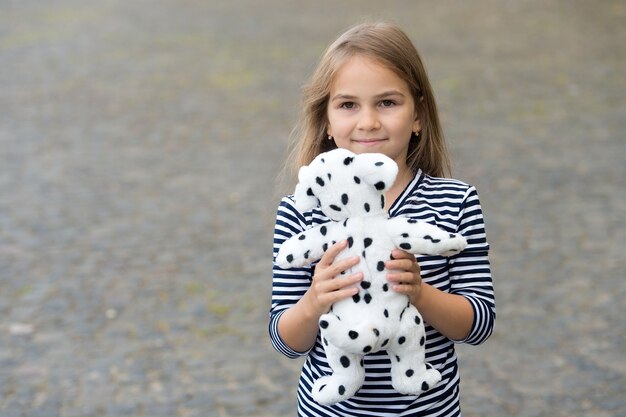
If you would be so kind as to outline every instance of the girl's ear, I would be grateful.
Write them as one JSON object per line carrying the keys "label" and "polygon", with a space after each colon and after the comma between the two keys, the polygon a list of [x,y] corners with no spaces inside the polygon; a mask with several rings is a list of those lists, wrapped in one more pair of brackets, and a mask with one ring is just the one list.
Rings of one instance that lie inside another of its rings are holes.
{"label": "girl's ear", "polygon": [[416,100],[414,111],[414,120],[412,126],[412,132],[418,135],[422,128],[422,121],[424,118],[425,107],[424,102],[424,97],[422,93]]}
{"label": "girl's ear", "polygon": [[365,153],[357,156],[354,161],[356,165],[357,174],[361,180],[371,185],[375,186],[378,191],[384,191],[390,188],[395,181],[398,171],[398,166],[392,159],[383,154],[377,153]]}
{"label": "girl's ear", "polygon": [[421,130],[422,129],[420,116],[416,113],[414,121],[412,126],[412,130],[417,136]]}
{"label": "girl's ear", "polygon": [[422,130],[421,125],[421,123],[419,119],[416,119],[414,123],[413,122],[413,127],[412,131],[417,135],[419,135],[420,131]]}
{"label": "girl's ear", "polygon": [[299,169],[298,179],[299,181],[295,188],[294,196],[296,208],[300,211],[303,212],[318,206],[318,199],[314,195],[311,188],[312,180],[312,174],[310,166],[304,166]]}

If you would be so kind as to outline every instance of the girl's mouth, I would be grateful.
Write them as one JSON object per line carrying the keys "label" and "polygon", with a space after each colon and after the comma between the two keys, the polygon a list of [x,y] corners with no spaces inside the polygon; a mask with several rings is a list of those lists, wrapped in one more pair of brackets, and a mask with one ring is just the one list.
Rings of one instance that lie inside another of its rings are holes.
{"label": "girl's mouth", "polygon": [[353,139],[352,141],[359,144],[359,145],[366,146],[374,146],[379,144],[385,141],[387,139],[373,138],[371,139]]}

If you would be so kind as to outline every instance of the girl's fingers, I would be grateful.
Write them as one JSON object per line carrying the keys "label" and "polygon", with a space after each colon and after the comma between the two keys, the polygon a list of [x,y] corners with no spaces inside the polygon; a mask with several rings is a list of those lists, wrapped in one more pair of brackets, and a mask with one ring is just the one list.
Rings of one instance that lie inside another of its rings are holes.
{"label": "girl's fingers", "polygon": [[360,258],[356,256],[335,262],[337,256],[348,244],[347,240],[344,240],[329,247],[320,260],[316,268],[316,279],[329,280],[340,274],[346,270],[354,266],[360,262]]}
{"label": "girl's fingers", "polygon": [[350,268],[356,265],[360,262],[360,258],[357,256],[353,256],[355,257],[348,258],[335,263],[329,270],[330,270],[332,277],[336,276],[340,274]]}
{"label": "girl's fingers", "polygon": [[331,266],[335,258],[348,244],[347,240],[343,240],[332,245],[328,248],[320,260],[318,266],[322,265],[323,266]]}
{"label": "girl's fingers", "polygon": [[403,284],[394,284],[392,287],[393,290],[399,293],[407,294],[411,294],[414,290],[414,286],[413,285]]}
{"label": "girl's fingers", "polygon": [[385,267],[389,270],[396,270],[407,271],[415,269],[416,262],[408,259],[394,259],[396,260],[385,261]]}
{"label": "girl's fingers", "polygon": [[335,279],[327,280],[320,284],[320,290],[328,293],[332,292],[339,291],[349,286],[353,286],[363,280],[363,272],[357,272],[357,273],[343,277],[339,277]]}
{"label": "girl's fingers", "polygon": [[324,302],[330,305],[346,298],[351,297],[358,293],[358,288],[347,288],[345,289],[339,290],[327,293],[323,296]]}
{"label": "girl's fingers", "polygon": [[396,249],[394,249],[391,254],[392,258],[395,259],[409,259],[413,261],[415,261],[415,256],[412,254],[402,250]]}
{"label": "girl's fingers", "polygon": [[358,284],[363,278],[363,272],[358,273],[335,279],[319,281],[313,284],[311,288],[315,287],[313,291],[317,300],[318,305],[322,306],[321,311],[326,312],[331,305],[336,302],[346,298],[351,297],[358,293],[359,289],[356,284]]}
{"label": "girl's fingers", "polygon": [[391,273],[387,275],[388,282],[389,281],[393,283],[402,283],[413,284],[417,281],[414,274],[410,272],[394,272],[396,273]]}

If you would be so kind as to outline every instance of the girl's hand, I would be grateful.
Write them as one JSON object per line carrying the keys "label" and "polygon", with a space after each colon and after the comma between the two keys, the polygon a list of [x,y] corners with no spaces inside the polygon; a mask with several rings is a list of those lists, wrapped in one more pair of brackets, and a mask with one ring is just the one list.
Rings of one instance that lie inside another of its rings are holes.
{"label": "girl's hand", "polygon": [[420,268],[414,255],[401,250],[396,249],[392,251],[392,260],[385,262],[385,267],[389,270],[394,271],[387,274],[387,279],[392,285],[392,289],[397,292],[408,295],[412,304],[416,306],[422,291]]}
{"label": "girl's hand", "polygon": [[334,279],[337,275],[359,263],[360,258],[356,256],[346,259],[334,263],[336,257],[341,251],[347,247],[348,242],[345,240],[335,244],[328,248],[316,266],[311,285],[306,294],[310,311],[313,316],[318,317],[329,311],[332,304],[338,301],[352,296],[358,293],[359,289],[355,285],[363,279],[363,273],[359,272],[349,275],[345,275],[338,279]]}

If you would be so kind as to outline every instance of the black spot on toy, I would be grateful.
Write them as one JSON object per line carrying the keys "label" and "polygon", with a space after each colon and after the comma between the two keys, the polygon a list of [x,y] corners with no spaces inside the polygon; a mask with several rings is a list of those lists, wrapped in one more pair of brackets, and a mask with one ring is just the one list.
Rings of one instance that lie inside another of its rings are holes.
{"label": "black spot on toy", "polygon": [[348,368],[350,365],[350,361],[348,357],[344,355],[345,356],[341,356],[340,361],[342,365],[344,368]]}

